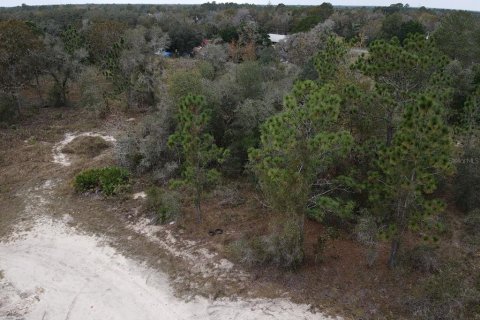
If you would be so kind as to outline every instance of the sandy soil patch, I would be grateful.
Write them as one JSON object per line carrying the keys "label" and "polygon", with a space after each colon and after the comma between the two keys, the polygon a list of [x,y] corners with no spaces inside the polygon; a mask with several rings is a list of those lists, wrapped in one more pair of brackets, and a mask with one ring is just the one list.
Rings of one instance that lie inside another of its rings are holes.
{"label": "sandy soil patch", "polygon": [[96,156],[106,149],[110,148],[112,145],[101,137],[95,136],[81,136],[83,137],[78,137],[74,139],[71,143],[67,144],[62,150],[63,153],[73,154],[94,157]]}
{"label": "sandy soil patch", "polygon": [[83,234],[62,222],[44,218],[36,221],[34,226],[27,231],[18,231],[12,239],[0,246],[0,268],[4,277],[0,282],[2,290],[0,297],[0,318],[24,319],[80,319],[154,319],[171,320],[194,319],[289,319],[331,319],[320,314],[310,313],[308,305],[298,305],[282,299],[264,300],[260,299],[231,301],[225,299],[213,300],[197,297],[187,302],[175,296],[165,275],[125,257],[109,246],[103,246],[101,238]]}
{"label": "sandy soil patch", "polygon": [[[0,240],[0,319],[53,320],[155,319],[170,320],[236,319],[241,320],[274,319],[285,320],[306,319],[332,319],[320,313],[312,313],[309,305],[293,303],[286,299],[255,299],[232,297],[218,299],[196,296],[194,291],[186,300],[177,296],[173,284],[165,273],[124,255],[109,245],[111,239],[101,234],[95,235],[83,232],[74,225],[76,218],[66,212],[58,212],[61,207],[56,189],[62,185],[63,177],[52,177],[48,180],[38,181],[33,186],[17,192],[17,197],[23,199],[24,209],[20,214],[27,217],[16,224],[12,233]],[[141,220],[130,228],[181,261],[203,277],[229,278],[236,274],[236,280],[241,281],[246,274],[237,270],[231,262],[221,258],[198,243],[177,238],[166,228],[149,225],[147,220]],[[69,167],[71,161],[62,148],[79,136],[102,136],[106,141],[115,142],[114,138],[96,133],[66,134],[64,139],[53,147],[54,162]]]}
{"label": "sandy soil patch", "polygon": [[115,143],[116,139],[112,136],[104,134],[92,132],[86,132],[82,133],[66,133],[63,140],[54,145],[53,150],[53,162],[59,164],[63,166],[71,166],[71,160],[68,154],[64,152],[64,148],[77,138],[82,137],[97,137],[101,138],[110,143]]}

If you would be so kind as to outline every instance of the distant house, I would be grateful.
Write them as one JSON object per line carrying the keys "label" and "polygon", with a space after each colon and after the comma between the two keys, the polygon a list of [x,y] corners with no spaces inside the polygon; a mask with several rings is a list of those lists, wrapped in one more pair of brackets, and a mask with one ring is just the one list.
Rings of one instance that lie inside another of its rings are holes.
{"label": "distant house", "polygon": [[286,39],[287,37],[287,35],[275,34],[268,34],[269,37],[271,42],[274,44],[275,44],[281,41]]}
{"label": "distant house", "polygon": [[155,53],[155,54],[159,56],[168,57],[172,57],[173,55],[174,54],[170,51],[166,50],[160,50]]}

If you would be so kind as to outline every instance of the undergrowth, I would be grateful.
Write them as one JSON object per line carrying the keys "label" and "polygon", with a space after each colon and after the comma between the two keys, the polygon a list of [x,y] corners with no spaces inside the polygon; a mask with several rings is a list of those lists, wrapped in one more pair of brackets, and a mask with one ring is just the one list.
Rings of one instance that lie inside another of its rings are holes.
{"label": "undergrowth", "polygon": [[88,169],[77,175],[74,180],[74,187],[77,192],[101,192],[108,196],[114,195],[119,193],[127,187],[129,183],[129,175],[128,171],[122,168],[111,166],[111,167]]}

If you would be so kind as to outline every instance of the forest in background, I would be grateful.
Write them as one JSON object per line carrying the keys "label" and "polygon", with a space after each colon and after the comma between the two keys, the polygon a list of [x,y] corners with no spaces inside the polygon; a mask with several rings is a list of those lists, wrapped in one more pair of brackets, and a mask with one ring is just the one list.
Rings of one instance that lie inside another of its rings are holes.
{"label": "forest in background", "polygon": [[[480,145],[478,140],[480,113],[480,14],[471,12],[414,8],[401,4],[375,8],[335,7],[327,2],[317,6],[261,6],[209,3],[196,6],[136,5],[78,5],[0,8],[0,130],[14,130],[46,108],[80,108],[106,119],[114,111],[143,117],[141,122],[119,139],[116,151],[118,166],[84,171],[73,182],[77,192],[99,190],[111,197],[127,191],[126,184],[140,178],[149,182],[145,212],[156,223],[183,222],[190,213],[196,226],[202,224],[209,214],[203,204],[212,197],[222,199],[225,206],[242,206],[246,197],[256,200],[262,209],[256,214],[265,217],[265,227],[245,231],[244,236],[226,245],[229,257],[249,268],[308,274],[302,267],[308,263],[328,266],[325,252],[338,238],[365,248],[364,263],[368,268],[381,263],[389,266],[389,282],[401,284],[406,277],[418,279],[394,305],[407,318],[430,319],[478,319],[480,315]],[[313,246],[306,247],[306,227],[313,223],[319,226]],[[272,44],[269,33],[288,35],[284,41]],[[389,254],[382,258],[378,251],[387,245]],[[388,319],[390,313],[372,316]]]}

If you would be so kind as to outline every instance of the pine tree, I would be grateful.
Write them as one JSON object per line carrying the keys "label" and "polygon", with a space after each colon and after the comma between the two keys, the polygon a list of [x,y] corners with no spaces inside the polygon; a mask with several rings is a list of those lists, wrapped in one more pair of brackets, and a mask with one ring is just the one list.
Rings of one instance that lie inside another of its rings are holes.
{"label": "pine tree", "polygon": [[213,136],[208,132],[208,128],[211,117],[211,111],[208,107],[203,96],[186,95],[180,102],[178,113],[178,124],[176,132],[169,137],[169,145],[178,147],[183,158],[182,171],[182,180],[176,181],[192,188],[194,192],[194,203],[196,211],[197,222],[201,222],[202,218],[201,203],[202,196],[206,188],[216,182],[221,175],[212,165],[222,163],[228,155],[228,151],[215,145]]}
{"label": "pine tree", "polygon": [[[296,84],[291,94],[286,97],[284,110],[278,114],[268,119],[261,129],[261,146],[257,149],[251,149],[249,153],[250,164],[258,179],[260,186],[272,208],[283,215],[279,220],[303,228],[303,220],[304,214],[308,212],[313,218],[320,220],[328,213],[334,213],[345,215],[351,212],[353,205],[329,195],[335,184],[328,177],[327,173],[337,160],[346,156],[352,146],[353,140],[349,132],[340,130],[337,125],[340,109],[340,98],[334,94],[329,86],[320,87],[312,81],[305,81]],[[299,245],[303,244],[303,239],[293,239]],[[295,234],[303,237],[303,229]],[[299,251],[295,246],[291,250]]]}
{"label": "pine tree", "polygon": [[380,218],[389,225],[387,236],[392,237],[392,245],[389,264],[392,268],[395,264],[398,251],[403,236],[408,229],[416,231],[422,229],[433,230],[435,226],[435,214],[439,213],[444,207],[443,202],[432,195],[436,189],[439,179],[453,173],[454,168],[452,160],[453,152],[452,141],[449,130],[444,120],[442,105],[430,97],[425,95],[408,105],[399,126],[391,145],[381,148],[376,163],[377,170],[372,172],[369,177],[371,185],[370,201],[381,216]]}
{"label": "pine tree", "polygon": [[478,191],[480,184],[480,171],[478,167],[478,162],[480,158],[480,147],[478,141],[480,134],[478,129],[480,120],[480,86],[478,86],[474,92],[466,99],[461,130],[458,138],[462,141],[461,146],[461,156],[457,164],[457,172],[454,187],[457,206],[465,212],[469,212],[480,207],[480,195]]}
{"label": "pine tree", "polygon": [[444,69],[448,62],[448,58],[437,49],[433,41],[419,34],[410,36],[401,44],[397,37],[388,42],[383,40],[375,41],[369,48],[369,53],[358,60],[354,67],[365,75],[372,78],[375,82],[374,99],[378,104],[377,114],[381,117],[385,127],[385,144],[390,145],[395,135],[395,131],[407,105],[415,101],[419,95],[429,91],[433,91],[439,93],[446,88],[447,80],[444,74]]}

